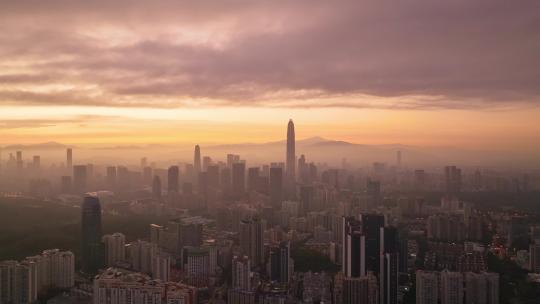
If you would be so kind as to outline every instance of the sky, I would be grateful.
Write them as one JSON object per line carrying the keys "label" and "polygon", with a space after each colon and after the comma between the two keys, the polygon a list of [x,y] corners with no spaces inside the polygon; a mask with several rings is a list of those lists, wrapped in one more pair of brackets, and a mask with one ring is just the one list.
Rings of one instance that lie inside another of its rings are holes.
{"label": "sky", "polygon": [[402,144],[424,146],[457,146],[473,149],[531,151],[540,149],[540,2],[536,0],[510,1],[497,0],[409,1],[190,1],[83,1],[71,0],[29,1],[2,1],[0,9],[0,144],[29,143],[56,141],[68,144],[215,143],[266,142],[285,138],[287,121],[292,118],[296,122],[297,139],[315,136],[366,144]]}

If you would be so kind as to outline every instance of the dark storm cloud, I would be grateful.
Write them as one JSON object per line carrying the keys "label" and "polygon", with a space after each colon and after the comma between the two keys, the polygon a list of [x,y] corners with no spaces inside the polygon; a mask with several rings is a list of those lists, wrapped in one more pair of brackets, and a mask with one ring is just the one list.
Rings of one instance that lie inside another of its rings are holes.
{"label": "dark storm cloud", "polygon": [[[0,33],[0,65],[18,60],[27,62],[32,74],[0,74],[0,84],[58,82],[92,86],[99,90],[99,96],[80,89],[61,93],[21,92],[8,89],[0,90],[0,100],[37,104],[68,104],[171,107],[186,105],[185,99],[196,99],[190,105],[224,105],[299,106],[378,107],[354,97],[360,95],[414,99],[404,104],[379,104],[383,108],[477,108],[514,104],[536,105],[540,100],[540,1],[426,1],[350,1],[338,2],[316,1],[171,1],[152,3],[145,1],[53,1],[45,5],[40,1],[14,1],[3,5],[0,24],[12,30]],[[120,30],[134,35],[137,39],[125,43],[107,44],[107,33],[86,35],[94,27]],[[174,41],[170,28],[204,29],[210,40]],[[212,37],[223,35],[224,42],[215,44]]]}

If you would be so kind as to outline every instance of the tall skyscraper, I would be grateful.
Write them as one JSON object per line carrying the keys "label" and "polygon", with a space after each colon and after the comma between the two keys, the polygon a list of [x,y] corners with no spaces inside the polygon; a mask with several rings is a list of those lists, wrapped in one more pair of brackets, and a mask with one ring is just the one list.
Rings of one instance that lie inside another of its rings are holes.
{"label": "tall skyscraper", "polygon": [[244,194],[245,190],[245,163],[244,161],[240,161],[235,163],[232,165],[232,189],[233,195],[237,198],[241,197]]}
{"label": "tall skyscraper", "polygon": [[152,183],[152,194],[155,199],[160,199],[161,197],[162,191],[162,187],[161,180],[158,175],[154,176]]}
{"label": "tall skyscraper", "polygon": [[[196,176],[198,174],[201,172],[201,156],[199,144],[195,146],[194,155],[194,168]],[[195,178],[195,180],[197,180],[197,176]]]}
{"label": "tall skyscraper", "polygon": [[438,302],[439,294],[438,273],[419,270],[416,271],[416,304],[437,304]]}
{"label": "tall skyscraper", "polygon": [[271,206],[278,209],[281,204],[283,200],[283,169],[280,167],[271,167],[269,170],[269,193]]}
{"label": "tall skyscraper", "polygon": [[361,217],[362,227],[362,231],[365,235],[366,239],[366,270],[373,271],[378,277],[380,265],[380,249],[381,245],[380,232],[381,227],[384,227],[385,221],[384,215],[374,214],[362,214]]}
{"label": "tall skyscraper", "polygon": [[114,166],[108,166],[106,170],[106,177],[107,187],[112,190],[116,189],[117,179],[117,168]]}
{"label": "tall skyscraper", "polygon": [[258,218],[254,218],[249,220],[243,220],[240,222],[239,233],[240,243],[240,247],[242,254],[248,256],[250,259],[254,268],[264,263],[264,232],[265,228],[264,222]]}
{"label": "tall skyscraper", "polygon": [[170,166],[168,170],[168,182],[167,186],[168,186],[167,190],[169,194],[172,193],[179,193],[179,167],[177,166]]}
{"label": "tall skyscraper", "polygon": [[379,295],[380,304],[398,304],[398,297],[399,253],[398,230],[394,227],[380,227],[380,270],[379,279],[380,297]]}
{"label": "tall skyscraper", "polygon": [[288,283],[290,279],[292,271],[291,267],[293,263],[290,257],[290,245],[288,241],[284,241],[277,245],[271,247],[270,249],[268,265],[268,272],[270,276],[270,280],[273,281],[284,284]]}
{"label": "tall skyscraper", "polygon": [[342,271],[346,277],[358,278],[366,275],[366,238],[362,231],[362,223],[351,217],[342,217]]}
{"label": "tall skyscraper", "polygon": [[82,235],[81,236],[81,246],[82,266],[82,270],[87,273],[94,274],[102,265],[102,253],[103,253],[101,240],[102,236],[101,215],[101,206],[98,198],[93,196],[86,196],[84,199],[81,210],[82,211],[81,228]]}
{"label": "tall skyscraper", "polygon": [[66,155],[67,153],[66,158],[67,156],[66,163],[67,169],[71,171],[73,165],[72,156],[72,148],[67,148]]}
{"label": "tall skyscraper", "polygon": [[248,175],[247,184],[247,188],[249,192],[256,191],[258,187],[259,179],[259,174],[260,168],[258,167],[250,167],[252,168],[248,168]]}
{"label": "tall skyscraper", "polygon": [[87,190],[87,179],[88,181],[87,172],[87,166],[83,165],[75,165],[77,166],[73,166],[73,189],[76,193],[80,194],[86,192]]}
{"label": "tall skyscraper", "polygon": [[293,185],[295,181],[296,166],[295,147],[295,135],[294,124],[291,118],[288,123],[287,132],[287,136],[286,159],[286,171],[287,181],[288,185]]}

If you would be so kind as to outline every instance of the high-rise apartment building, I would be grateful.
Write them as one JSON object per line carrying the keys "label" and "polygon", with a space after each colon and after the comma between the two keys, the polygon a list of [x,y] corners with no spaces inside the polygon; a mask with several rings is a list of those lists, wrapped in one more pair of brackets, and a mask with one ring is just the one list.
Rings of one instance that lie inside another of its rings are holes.
{"label": "high-rise apartment building", "polygon": [[126,243],[125,235],[121,233],[115,233],[111,234],[104,235],[102,239],[104,246],[105,262],[106,266],[112,266],[116,265],[116,263],[120,262],[125,261],[126,257],[125,247]]}

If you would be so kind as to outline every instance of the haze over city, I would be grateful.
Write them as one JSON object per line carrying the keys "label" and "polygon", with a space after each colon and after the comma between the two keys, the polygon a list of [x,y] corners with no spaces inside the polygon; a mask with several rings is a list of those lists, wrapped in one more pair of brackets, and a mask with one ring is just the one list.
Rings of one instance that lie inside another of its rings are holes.
{"label": "haze over city", "polygon": [[0,304],[451,304],[537,304],[540,300],[540,4],[539,0],[384,1],[380,0],[332,1],[263,1],[21,0],[0,2]]}

